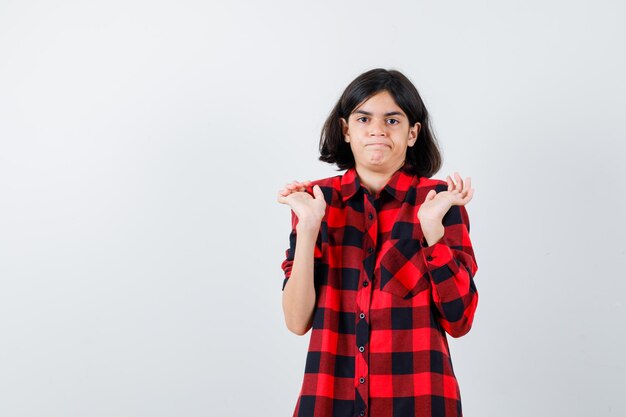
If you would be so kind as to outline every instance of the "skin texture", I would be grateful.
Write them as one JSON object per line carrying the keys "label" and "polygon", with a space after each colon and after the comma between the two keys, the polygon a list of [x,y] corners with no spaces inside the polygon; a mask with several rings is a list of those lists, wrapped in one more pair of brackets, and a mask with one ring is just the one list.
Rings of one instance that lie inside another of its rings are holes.
{"label": "skin texture", "polygon": [[356,107],[347,120],[342,118],[341,122],[345,141],[350,145],[355,161],[356,170],[360,181],[370,192],[377,194],[384,186],[393,173],[404,164],[407,147],[411,147],[415,144],[421,126],[418,122],[411,126],[406,115],[386,90],[371,97]]}
{"label": "skin texture", "polygon": [[[356,107],[347,120],[341,119],[345,141],[349,143],[355,160],[355,167],[360,183],[376,196],[394,173],[404,164],[407,147],[412,147],[416,142],[421,126],[419,122],[411,126],[406,115],[386,90],[374,95]],[[305,191],[311,180],[302,182],[294,180],[278,191],[277,202],[291,206],[298,219],[297,229],[298,241],[290,278],[283,292],[283,309],[287,327],[296,334],[303,335],[310,329],[315,303],[315,290],[313,284],[313,267],[314,245],[325,213],[326,205],[321,189],[317,184],[312,188],[313,197]],[[431,246],[438,242],[444,235],[443,217],[452,205],[466,205],[472,198],[474,190],[471,186],[471,178],[462,179],[458,172],[454,172],[454,181],[450,175],[445,178],[449,189],[438,193],[434,190],[429,191],[417,214],[426,241]]]}

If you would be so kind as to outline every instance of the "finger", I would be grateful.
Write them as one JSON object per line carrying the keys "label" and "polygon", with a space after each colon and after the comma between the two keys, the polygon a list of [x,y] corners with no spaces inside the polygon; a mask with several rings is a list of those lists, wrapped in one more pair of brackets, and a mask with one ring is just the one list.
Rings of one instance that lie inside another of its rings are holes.
{"label": "finger", "polygon": [[463,205],[467,204],[471,200],[473,196],[474,190],[472,187],[471,189],[467,190],[467,192],[465,196],[459,200],[459,204]]}
{"label": "finger", "polygon": [[458,172],[455,172],[454,174],[454,178],[456,178],[456,182],[458,192],[459,191],[463,190],[463,177],[462,179]]}
{"label": "finger", "polygon": [[305,186],[301,183],[297,182],[293,182],[295,183],[290,183],[286,184],[284,189],[288,191],[286,192],[292,193],[297,192],[301,192],[306,190],[306,186]]}
{"label": "finger", "polygon": [[468,192],[468,196],[466,197],[468,197],[467,202],[469,202],[472,198],[474,194],[474,189],[472,188],[470,188]]}
{"label": "finger", "polygon": [[320,187],[316,183],[316,185],[312,187],[313,193],[316,199],[319,198],[324,198],[323,192],[322,192]]}
{"label": "finger", "polygon": [[452,191],[454,188],[454,183],[450,176],[449,175],[446,177],[446,181],[448,184],[448,191]]}
{"label": "finger", "polygon": [[451,192],[457,192],[459,189],[459,185],[458,176],[455,174],[457,173],[453,173],[451,177],[450,175],[450,180],[452,183],[453,184]]}
{"label": "finger", "polygon": [[288,184],[280,191],[284,191],[285,193],[290,194],[298,191],[297,188],[297,186],[292,184]]}
{"label": "finger", "polygon": [[302,184],[302,182],[295,180],[294,180],[288,184],[294,185],[298,185]]}
{"label": "finger", "polygon": [[467,176],[464,184],[464,188],[463,193],[464,191],[464,196],[468,194],[471,189],[471,178]]}

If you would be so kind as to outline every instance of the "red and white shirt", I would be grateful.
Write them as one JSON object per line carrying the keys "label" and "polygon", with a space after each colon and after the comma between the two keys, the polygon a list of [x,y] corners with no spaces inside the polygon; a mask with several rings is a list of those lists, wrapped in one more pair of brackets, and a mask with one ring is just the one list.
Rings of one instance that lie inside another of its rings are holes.
{"label": "red and white shirt", "polygon": [[[294,411],[293,417],[403,417],[462,416],[460,390],[453,369],[446,333],[453,337],[461,337],[470,330],[477,305],[478,295],[473,279],[478,268],[469,236],[469,219],[465,206],[452,206],[443,218],[444,237],[428,248],[416,215],[429,190],[447,191],[446,181],[415,176],[405,164],[389,180],[376,197],[360,184],[354,167],[343,174],[311,182],[307,190],[312,195],[312,185],[320,185],[327,205],[314,252],[314,279],[316,302],[302,386]],[[292,210],[292,227],[286,257],[281,266],[284,272],[283,291],[289,279],[295,253],[297,216]]]}

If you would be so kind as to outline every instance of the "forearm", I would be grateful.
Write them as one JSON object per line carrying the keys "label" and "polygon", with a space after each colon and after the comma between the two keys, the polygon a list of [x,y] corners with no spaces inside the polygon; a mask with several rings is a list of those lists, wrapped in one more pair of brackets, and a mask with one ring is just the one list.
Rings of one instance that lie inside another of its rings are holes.
{"label": "forearm", "polygon": [[473,279],[477,267],[474,259],[465,253],[453,250],[443,243],[437,243],[423,250],[423,261],[427,267],[431,279],[433,300],[439,314],[439,322],[446,331],[453,337],[461,337],[471,329],[474,315],[478,300],[478,294]]}
{"label": "forearm", "polygon": [[297,231],[297,241],[291,273],[283,292],[283,307],[285,322],[289,330],[299,335],[303,335],[310,329],[316,300],[316,296],[314,284],[314,251],[319,228],[298,226]]}
{"label": "forearm", "polygon": [[[449,234],[449,239],[443,239],[446,233],[445,228],[441,222],[427,222],[422,222],[422,229],[427,246],[422,250],[423,260],[431,278],[433,301],[440,315],[439,322],[449,334],[455,337],[459,337],[467,333],[471,328],[478,299],[478,295],[473,280],[477,267],[469,237],[468,227],[451,226],[456,228],[456,234]],[[451,244],[459,245],[454,248],[449,246]],[[451,235],[454,242],[449,241]]]}

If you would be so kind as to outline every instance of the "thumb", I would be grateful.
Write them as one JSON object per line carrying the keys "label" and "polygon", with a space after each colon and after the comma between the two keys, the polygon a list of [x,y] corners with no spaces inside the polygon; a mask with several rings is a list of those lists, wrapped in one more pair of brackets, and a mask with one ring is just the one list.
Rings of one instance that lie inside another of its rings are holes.
{"label": "thumb", "polygon": [[324,197],[323,193],[320,188],[318,184],[314,185],[312,189],[314,196],[316,199],[321,198],[323,199]]}
{"label": "thumb", "polygon": [[436,196],[437,192],[433,189],[426,194],[425,201],[427,201],[431,200]]}

